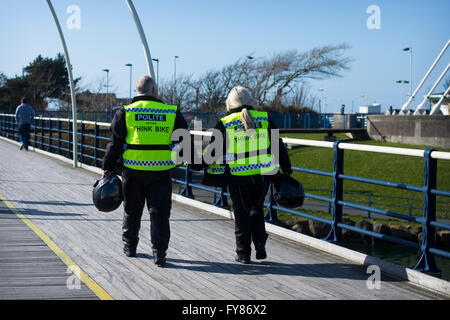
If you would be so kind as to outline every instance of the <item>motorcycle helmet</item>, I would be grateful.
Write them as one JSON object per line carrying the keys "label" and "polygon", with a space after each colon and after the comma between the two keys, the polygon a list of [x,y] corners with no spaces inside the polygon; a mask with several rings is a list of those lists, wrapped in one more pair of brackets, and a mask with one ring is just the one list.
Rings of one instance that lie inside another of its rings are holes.
{"label": "motorcycle helmet", "polygon": [[274,191],[273,195],[278,205],[285,208],[294,209],[302,206],[304,201],[304,192],[302,184],[293,178],[289,176],[285,175],[281,175],[274,184]]}
{"label": "motorcycle helmet", "polygon": [[118,208],[121,204],[123,200],[122,191],[122,183],[118,176],[114,174],[109,174],[96,181],[93,187],[93,202],[96,208],[100,211],[105,212],[109,212],[114,210]]}

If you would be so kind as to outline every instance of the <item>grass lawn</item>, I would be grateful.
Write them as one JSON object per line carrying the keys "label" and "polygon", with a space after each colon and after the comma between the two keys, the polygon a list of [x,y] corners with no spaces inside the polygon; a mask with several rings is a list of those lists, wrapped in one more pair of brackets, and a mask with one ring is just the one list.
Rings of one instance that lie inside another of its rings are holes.
{"label": "grass lawn", "polygon": [[[344,155],[344,174],[411,185],[422,186],[423,180],[424,162],[423,158],[357,151],[345,150]],[[369,193],[373,193],[371,206],[407,214],[410,201],[415,208],[411,214],[422,215],[422,193],[345,180],[344,185],[344,200],[357,201],[368,203]],[[305,168],[333,172],[333,150],[326,148],[301,146],[293,148],[289,152],[292,165]],[[305,189],[332,189],[332,178],[305,173],[295,172],[294,176],[302,183]],[[438,160],[438,171],[437,188],[443,190],[450,190],[450,161]],[[447,197],[437,196],[437,216],[450,218],[450,201]],[[429,146],[417,146],[366,140],[351,143],[404,148],[425,149]],[[323,141],[324,134],[281,134],[281,137],[318,140]],[[329,191],[309,191],[307,192],[329,197]],[[347,138],[346,134],[338,134],[337,139]],[[450,149],[434,148],[440,151],[450,152]],[[408,200],[413,197],[417,200]]]}

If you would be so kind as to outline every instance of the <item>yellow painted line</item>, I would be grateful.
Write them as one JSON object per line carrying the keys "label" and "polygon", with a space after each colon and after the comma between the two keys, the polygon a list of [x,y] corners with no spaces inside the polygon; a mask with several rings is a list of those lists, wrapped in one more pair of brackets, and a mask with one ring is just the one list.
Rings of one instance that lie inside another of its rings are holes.
{"label": "yellow painted line", "polygon": [[109,294],[86,273],[53,241],[39,228],[34,224],[27,218],[10,202],[0,193],[0,198],[6,205],[10,209],[15,213],[17,217],[21,219],[52,251],[69,267],[72,271],[77,270],[74,274],[99,298],[102,300],[115,300]]}

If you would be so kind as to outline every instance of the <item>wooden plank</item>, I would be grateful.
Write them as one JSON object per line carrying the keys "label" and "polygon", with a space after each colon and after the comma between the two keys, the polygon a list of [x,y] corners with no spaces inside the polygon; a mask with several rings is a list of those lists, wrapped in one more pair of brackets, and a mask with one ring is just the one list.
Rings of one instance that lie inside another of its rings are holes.
{"label": "wooden plank", "polygon": [[[2,207],[2,215],[9,215],[12,220],[0,219],[0,232],[2,233],[0,251],[0,299],[96,299],[96,296],[85,286],[80,283],[79,289],[70,290],[67,284],[67,280],[71,276],[66,267],[62,262],[39,238],[40,244],[35,233],[29,228],[12,212],[6,212],[4,205],[0,200]],[[17,240],[22,240],[21,245],[17,245]],[[25,245],[29,241],[33,241],[31,245]]]}

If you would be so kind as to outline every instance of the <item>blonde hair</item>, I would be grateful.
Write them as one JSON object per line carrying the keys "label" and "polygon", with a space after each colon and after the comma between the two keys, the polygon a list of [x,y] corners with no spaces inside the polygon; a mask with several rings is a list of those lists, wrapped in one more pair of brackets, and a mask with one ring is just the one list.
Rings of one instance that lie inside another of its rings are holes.
{"label": "blonde hair", "polygon": [[[227,97],[226,102],[227,111],[243,106],[256,106],[256,100],[252,96],[250,91],[246,88],[241,86],[237,86],[231,90]],[[254,120],[252,116],[247,108],[243,108],[241,112],[240,119],[244,126],[245,130],[251,129],[255,129],[255,124]]]}

